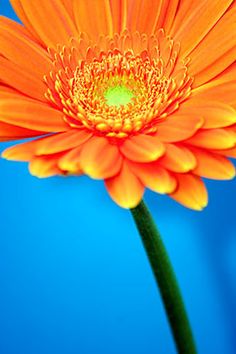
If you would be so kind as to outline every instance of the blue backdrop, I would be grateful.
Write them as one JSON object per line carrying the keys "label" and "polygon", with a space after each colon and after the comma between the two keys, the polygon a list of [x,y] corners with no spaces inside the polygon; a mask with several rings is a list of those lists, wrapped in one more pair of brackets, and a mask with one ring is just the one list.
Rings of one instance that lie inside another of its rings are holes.
{"label": "blue backdrop", "polygon": [[[42,180],[30,176],[26,164],[8,162],[0,160],[1,224],[0,249],[0,354],[171,354],[175,353],[169,329],[158,293],[143,249],[129,212],[119,208],[109,198],[102,183],[85,178],[54,178]],[[235,181],[221,182],[207,181],[211,201],[207,209],[200,213],[187,210],[166,197],[147,192],[145,196],[161,232],[177,274],[195,334],[200,354],[232,354],[236,352],[235,332],[236,328],[236,286],[235,281],[236,259]],[[0,13],[16,19],[8,0],[1,0]],[[2,151],[8,144],[0,144]]]}

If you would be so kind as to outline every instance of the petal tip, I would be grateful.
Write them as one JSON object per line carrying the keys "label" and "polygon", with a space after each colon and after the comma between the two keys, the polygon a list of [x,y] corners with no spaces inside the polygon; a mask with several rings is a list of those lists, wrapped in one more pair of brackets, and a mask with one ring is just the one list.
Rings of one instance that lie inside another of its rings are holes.
{"label": "petal tip", "polygon": [[15,156],[16,155],[12,154],[11,148],[9,148],[5,150],[1,153],[1,156],[3,159],[11,161],[16,160]]}

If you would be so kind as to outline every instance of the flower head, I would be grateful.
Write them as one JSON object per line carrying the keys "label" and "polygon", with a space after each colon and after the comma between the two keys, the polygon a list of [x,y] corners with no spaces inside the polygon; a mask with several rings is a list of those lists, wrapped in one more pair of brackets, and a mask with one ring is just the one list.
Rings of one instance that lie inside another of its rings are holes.
{"label": "flower head", "polygon": [[28,161],[31,174],[40,177],[73,174],[77,175],[84,174],[96,179],[103,179],[110,195],[121,207],[132,208],[139,203],[146,188],[170,196],[187,207],[200,210],[207,205],[207,192],[201,177],[216,179],[232,179],[235,175],[235,168],[227,157],[236,157],[236,1],[204,0],[190,2],[182,0],[164,0],[155,2],[148,0],[75,0],[41,1],[10,0],[22,22],[23,26],[5,18],[0,18],[0,137],[2,141],[35,137],[31,141],[11,147],[4,151],[3,156],[9,160]]}

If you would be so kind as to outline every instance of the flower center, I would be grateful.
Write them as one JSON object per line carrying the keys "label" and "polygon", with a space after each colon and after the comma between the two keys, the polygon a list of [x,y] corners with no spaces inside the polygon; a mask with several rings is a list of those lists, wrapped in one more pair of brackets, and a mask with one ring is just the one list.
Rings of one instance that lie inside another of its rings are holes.
{"label": "flower center", "polygon": [[141,133],[150,134],[157,132],[159,123],[179,107],[182,102],[188,98],[191,93],[192,78],[188,76],[187,62],[185,63],[178,58],[179,44],[175,44],[171,39],[165,36],[164,31],[160,29],[158,33],[148,38],[136,32],[132,35],[126,31],[122,35],[117,35],[112,39],[101,36],[100,43],[94,44],[82,34],[79,40],[72,39],[70,48],[63,47],[59,52],[49,51],[54,58],[54,69],[46,79],[48,89],[46,96],[53,105],[63,110],[65,120],[71,127],[81,129],[85,128],[98,135],[102,135],[112,138],[123,138]]}
{"label": "flower center", "polygon": [[108,106],[114,106],[118,107],[123,106],[131,102],[132,98],[134,97],[133,93],[130,89],[125,86],[119,85],[121,86],[113,86],[107,89],[104,93],[104,97]]}

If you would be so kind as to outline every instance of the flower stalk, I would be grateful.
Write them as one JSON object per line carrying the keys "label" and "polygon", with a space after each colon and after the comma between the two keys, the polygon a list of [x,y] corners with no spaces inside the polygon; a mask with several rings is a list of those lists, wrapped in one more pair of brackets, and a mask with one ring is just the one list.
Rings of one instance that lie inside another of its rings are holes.
{"label": "flower stalk", "polygon": [[145,249],[157,284],[162,298],[163,303],[172,333],[175,341],[176,349],[179,354],[195,354],[197,353],[191,328],[176,278],[166,250],[161,238],[160,234],[148,209],[143,200],[137,207],[131,210],[134,219],[143,243]]}

